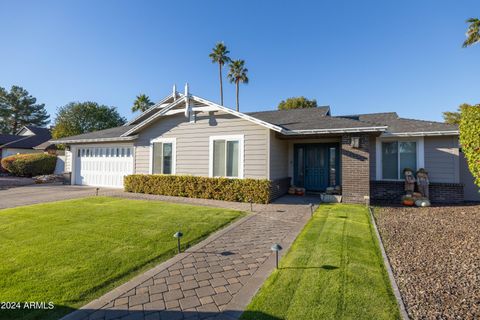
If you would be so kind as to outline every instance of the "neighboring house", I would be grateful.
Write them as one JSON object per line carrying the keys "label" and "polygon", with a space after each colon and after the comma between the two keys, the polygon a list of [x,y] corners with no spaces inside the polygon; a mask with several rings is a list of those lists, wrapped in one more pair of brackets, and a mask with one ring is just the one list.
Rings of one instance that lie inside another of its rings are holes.
{"label": "neighboring house", "polygon": [[453,202],[464,200],[464,182],[473,178],[460,168],[465,162],[460,160],[457,127],[443,123],[400,118],[396,113],[384,113],[346,116],[331,116],[329,106],[309,109],[240,113],[193,95],[174,92],[124,126],[51,141],[67,145],[65,170],[72,173],[71,184],[111,187],[122,187],[124,176],[130,174],[170,174],[215,177],[270,179],[272,183],[272,197],[284,194],[290,185],[305,187],[308,191],[319,192],[330,186],[342,185],[343,201],[361,203],[370,199],[375,201],[396,200],[403,192],[402,170],[406,167],[413,169],[426,168],[430,173],[432,201]]}
{"label": "neighboring house", "polygon": [[52,138],[51,136],[50,129],[33,126],[24,126],[14,135],[0,135],[0,159],[11,155],[31,153],[40,153],[51,150],[54,150],[55,146],[48,141]]}

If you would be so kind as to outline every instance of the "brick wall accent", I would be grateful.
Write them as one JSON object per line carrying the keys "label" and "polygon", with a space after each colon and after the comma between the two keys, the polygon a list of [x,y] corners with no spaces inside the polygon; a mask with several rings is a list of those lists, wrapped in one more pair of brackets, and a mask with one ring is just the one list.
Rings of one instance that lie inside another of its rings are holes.
{"label": "brick wall accent", "polygon": [[291,184],[291,180],[290,176],[285,178],[277,179],[271,181],[270,192],[270,201],[271,201],[287,193],[289,188]]}
{"label": "brick wall accent", "polygon": [[[365,197],[370,196],[370,165],[369,146],[370,136],[366,134],[345,134],[342,136],[341,147],[341,174],[343,202],[350,203],[365,203]],[[360,144],[359,148],[355,148],[351,147],[351,137],[360,137]]]}
{"label": "brick wall accent", "polygon": [[[397,204],[401,202],[401,197],[405,194],[404,189],[404,182],[400,181],[370,181],[371,193],[371,202],[377,204]],[[456,203],[463,202],[464,200],[463,184],[455,183],[430,183],[429,190],[431,203]]]}

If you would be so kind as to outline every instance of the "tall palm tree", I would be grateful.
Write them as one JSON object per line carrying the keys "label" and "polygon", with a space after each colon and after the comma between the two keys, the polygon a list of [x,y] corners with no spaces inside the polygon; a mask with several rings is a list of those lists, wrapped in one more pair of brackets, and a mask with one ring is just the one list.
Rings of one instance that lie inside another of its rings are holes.
{"label": "tall palm tree", "polygon": [[236,87],[236,110],[239,111],[239,84],[240,82],[245,84],[249,84],[248,83],[249,80],[247,76],[248,70],[245,66],[245,61],[243,60],[234,60],[229,64],[230,69],[228,75],[228,77],[231,83],[235,83]]}
{"label": "tall palm tree", "polygon": [[143,112],[150,108],[150,107],[154,105],[154,104],[147,95],[143,94],[141,94],[137,96],[131,109],[133,113],[134,112],[138,111]]}
{"label": "tall palm tree", "polygon": [[464,48],[480,42],[480,19],[476,18],[470,18],[465,22],[470,23],[470,24],[466,34],[467,38],[464,42],[463,45]]}
{"label": "tall palm tree", "polygon": [[218,63],[219,67],[220,92],[221,101],[221,105],[223,105],[223,89],[222,72],[222,68],[225,64],[230,62],[231,60],[228,56],[229,52],[223,42],[218,42],[212,50],[212,51],[209,55],[212,61],[212,63]]}

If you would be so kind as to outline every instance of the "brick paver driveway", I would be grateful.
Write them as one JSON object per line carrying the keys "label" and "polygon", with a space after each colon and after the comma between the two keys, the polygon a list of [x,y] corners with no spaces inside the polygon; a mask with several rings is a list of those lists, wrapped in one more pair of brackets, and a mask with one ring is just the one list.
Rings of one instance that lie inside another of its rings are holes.
{"label": "brick paver driveway", "polygon": [[[311,211],[309,204],[314,198],[283,197],[272,205],[254,205],[256,212],[226,228],[194,247],[110,292],[79,310],[66,316],[65,319],[208,319],[236,319],[275,266],[274,255],[269,248],[274,243],[280,243],[286,251],[308,219]],[[234,204],[235,209],[242,205],[244,210],[249,209],[249,204]]]}

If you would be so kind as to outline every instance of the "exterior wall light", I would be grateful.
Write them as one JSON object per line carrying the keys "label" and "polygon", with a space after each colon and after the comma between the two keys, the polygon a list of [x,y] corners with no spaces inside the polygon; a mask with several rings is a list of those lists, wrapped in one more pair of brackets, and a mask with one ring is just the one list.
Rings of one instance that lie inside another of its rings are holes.
{"label": "exterior wall light", "polygon": [[360,148],[360,137],[351,137],[351,147],[356,148]]}

